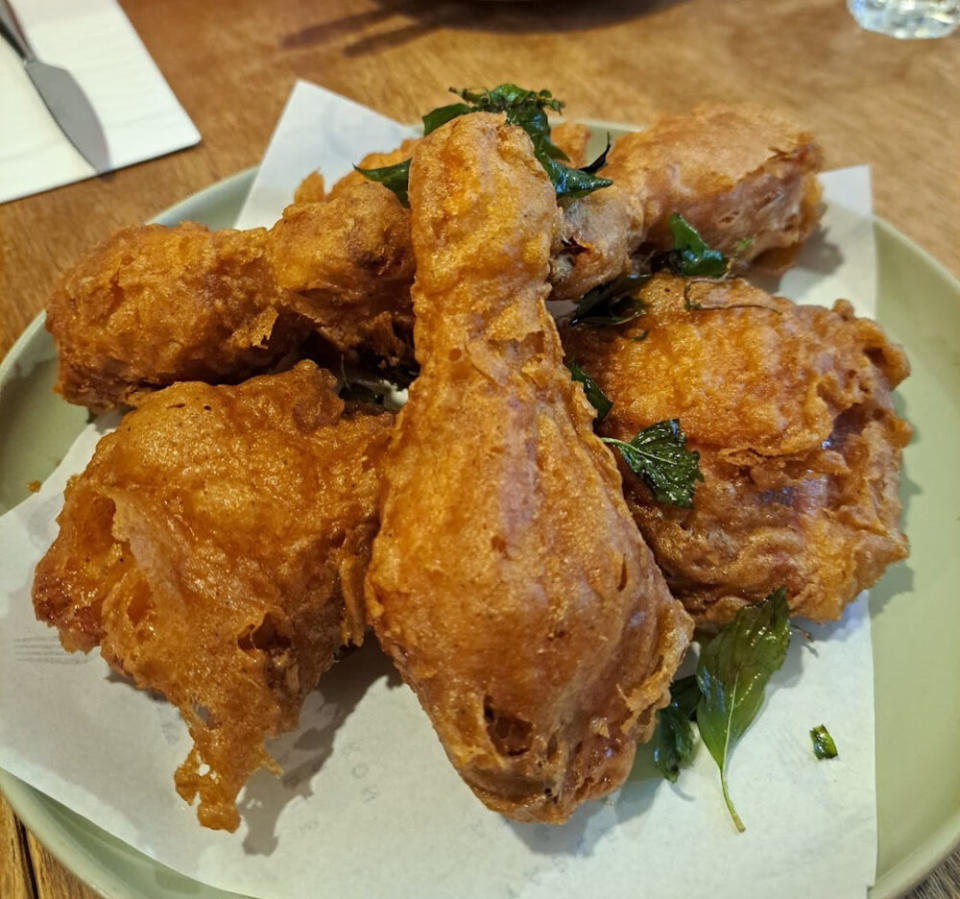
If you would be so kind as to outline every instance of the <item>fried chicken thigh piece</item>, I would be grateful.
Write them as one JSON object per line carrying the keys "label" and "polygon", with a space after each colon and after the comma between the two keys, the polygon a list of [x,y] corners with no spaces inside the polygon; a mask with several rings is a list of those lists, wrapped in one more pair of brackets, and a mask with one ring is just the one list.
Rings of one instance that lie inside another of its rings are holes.
{"label": "fried chicken thigh piece", "polygon": [[267,368],[294,346],[295,332],[280,310],[287,302],[265,257],[266,231],[212,231],[192,222],[172,228],[155,225],[122,229],[62,277],[48,302],[46,324],[59,349],[58,391],[69,401],[100,411],[124,403],[135,403],[137,394],[183,380],[236,381]]}
{"label": "fried chicken thigh piece", "polygon": [[143,689],[160,691],[181,711],[195,745],[174,778],[178,792],[189,803],[199,796],[198,818],[205,827],[234,830],[240,822],[234,799],[251,773],[261,766],[276,769],[263,740],[296,727],[301,702],[344,644],[361,644],[364,630],[362,583],[377,522],[380,461],[389,439],[393,415],[345,414],[331,375],[304,361],[286,373],[261,376],[234,387],[185,382],[152,394],[99,444],[87,470],[69,481],[57,539],[37,567],[33,596],[37,617],[58,628],[65,649],[88,651],[99,644],[104,659]]}
{"label": "fried chicken thigh piece", "polygon": [[740,282],[698,283],[658,274],[641,293],[648,312],[621,329],[562,328],[565,351],[592,376],[614,406],[598,428],[603,435],[628,441],[640,430],[656,422],[677,417],[691,448],[698,451],[705,482],[697,485],[691,510],[657,503],[639,479],[624,470],[628,503],[673,592],[700,623],[724,623],[742,606],[759,601],[779,586],[786,586],[792,613],[818,621],[838,619],[845,605],[878,580],[887,566],[907,556],[909,544],[899,528],[901,506],[898,491],[902,449],[910,438],[910,426],[895,415],[889,392],[910,373],[903,350],[889,342],[876,322],[855,317],[849,303],[839,300],[833,308],[798,306]]}
{"label": "fried chicken thigh piece", "polygon": [[630,770],[637,739],[648,739],[690,636],[691,622],[669,592],[623,501],[621,480],[611,453],[593,436],[591,408],[563,365],[557,330],[545,307],[550,248],[559,223],[555,195],[525,133],[486,113],[457,118],[425,138],[414,152],[410,181],[413,243],[418,266],[414,288],[415,346],[421,370],[398,421],[385,466],[382,520],[366,582],[368,615],[378,637],[430,717],[450,760],[483,803],[515,819],[563,822],[581,802],[617,789]]}
{"label": "fried chicken thigh piece", "polygon": [[391,366],[412,362],[412,334],[413,318],[410,290],[414,272],[414,258],[410,242],[409,213],[386,187],[359,177],[338,183],[328,196],[318,201],[295,203],[284,210],[283,216],[270,230],[266,247],[279,287],[287,292],[289,307],[310,323],[310,328],[343,353],[371,355]]}
{"label": "fried chicken thigh piece", "polygon": [[[823,163],[823,152],[812,136],[772,110],[749,103],[701,105],[687,114],[661,118],[648,129],[622,136],[614,145],[602,174],[614,180],[629,200],[631,248],[635,252],[640,242],[662,251],[673,246],[669,225],[669,214],[677,212],[699,231],[705,242],[728,255],[738,254],[744,261],[756,260],[778,270],[788,267],[798,247],[812,231],[820,215],[820,189],[816,176]],[[750,241],[748,246],[738,250],[742,241]]]}

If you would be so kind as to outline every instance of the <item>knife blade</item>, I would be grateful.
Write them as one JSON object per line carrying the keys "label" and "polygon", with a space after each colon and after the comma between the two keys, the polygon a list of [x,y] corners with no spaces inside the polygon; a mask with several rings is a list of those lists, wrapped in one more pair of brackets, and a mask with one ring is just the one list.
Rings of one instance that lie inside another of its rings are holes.
{"label": "knife blade", "polygon": [[110,158],[105,134],[95,110],[81,87],[67,70],[44,62],[37,58],[25,36],[7,0],[0,0],[0,32],[21,58],[27,74],[55,121],[69,141],[94,169],[99,174],[110,170]]}
{"label": "knife blade", "polygon": [[67,70],[33,59],[23,62],[27,73],[57,124],[71,143],[99,174],[110,170],[110,158],[105,136],[96,112],[80,86]]}

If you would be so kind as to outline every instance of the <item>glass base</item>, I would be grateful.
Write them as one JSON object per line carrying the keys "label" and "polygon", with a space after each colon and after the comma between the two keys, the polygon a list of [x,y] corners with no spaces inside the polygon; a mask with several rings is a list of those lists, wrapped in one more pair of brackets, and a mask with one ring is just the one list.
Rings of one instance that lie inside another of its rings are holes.
{"label": "glass base", "polygon": [[861,28],[903,39],[944,37],[953,32],[960,24],[960,0],[847,0],[848,9]]}

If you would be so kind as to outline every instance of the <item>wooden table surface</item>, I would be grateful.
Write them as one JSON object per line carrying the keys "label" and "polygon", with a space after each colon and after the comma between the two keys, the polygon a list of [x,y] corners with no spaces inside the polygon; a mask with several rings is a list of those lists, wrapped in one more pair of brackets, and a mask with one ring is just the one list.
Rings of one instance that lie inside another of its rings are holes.
{"label": "wooden table surface", "polygon": [[[115,229],[146,220],[174,202],[259,160],[295,78],[309,79],[405,122],[447,100],[446,87],[488,85],[510,80],[533,88],[548,87],[567,102],[570,115],[643,123],[661,111],[682,111],[698,102],[750,98],[785,110],[816,133],[826,148],[830,167],[871,164],[876,212],[960,274],[960,40],[904,42],[859,30],[839,0],[692,0],[499,3],[418,2],[398,0],[232,0],[228,5],[210,0],[120,0],[124,10],[204,138],[198,147],[0,207],[0,358],[40,309],[57,274]],[[0,798],[0,898],[94,896],[49,855]],[[960,897],[960,851],[910,895],[916,897]]]}

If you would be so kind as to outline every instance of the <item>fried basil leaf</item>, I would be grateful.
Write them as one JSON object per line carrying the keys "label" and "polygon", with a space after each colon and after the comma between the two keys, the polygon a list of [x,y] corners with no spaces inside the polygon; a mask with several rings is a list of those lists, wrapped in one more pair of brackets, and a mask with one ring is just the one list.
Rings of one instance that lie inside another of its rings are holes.
{"label": "fried basil leaf", "polygon": [[567,160],[566,154],[550,140],[550,127],[546,112],[548,108],[559,113],[565,104],[552,96],[549,90],[530,91],[509,83],[504,83],[490,90],[474,91],[467,90],[453,91],[473,106],[473,111],[505,113],[507,122],[524,128],[536,146],[539,139],[544,153],[552,159]]}
{"label": "fried basil leaf", "polygon": [[408,194],[408,184],[411,161],[409,159],[394,165],[370,169],[364,169],[354,166],[355,170],[368,179],[382,184],[393,192],[404,207],[409,207]]}
{"label": "fried basil leaf", "polygon": [[[522,127],[531,139],[536,157],[547,172],[558,198],[579,197],[612,184],[612,180],[599,177],[594,173],[606,162],[606,151],[595,161],[582,169],[575,169],[563,164],[568,156],[552,141],[546,109],[561,111],[564,105],[547,90],[530,91],[509,83],[504,83],[491,90],[474,91],[450,89],[465,102],[451,104],[435,109],[423,116],[424,135],[428,134],[457,117],[474,112],[505,112],[507,123]],[[355,167],[365,178],[382,183],[393,192],[404,206],[410,205],[407,198],[410,159],[392,166],[365,170]]]}
{"label": "fried basil leaf", "polygon": [[649,275],[628,274],[592,289],[579,300],[569,324],[573,326],[581,324],[593,327],[616,326],[630,321],[644,314],[646,309],[645,304],[635,295],[649,279]]}
{"label": "fried basil leaf", "polygon": [[696,674],[674,681],[671,687],[671,700],[669,705],[657,712],[657,726],[654,738],[653,758],[656,766],[666,779],[676,783],[681,766],[692,761],[696,747],[691,720],[695,715],[701,694]]}
{"label": "fried basil leaf", "polygon": [[565,165],[547,155],[538,142],[534,139],[534,146],[535,156],[544,168],[553,185],[558,198],[575,198],[584,196],[596,190],[612,185],[612,180],[600,177],[580,169],[575,169]]}
{"label": "fried basil leaf", "polygon": [[691,508],[696,481],[704,481],[699,466],[699,453],[686,450],[686,437],[677,419],[670,419],[653,424],[640,431],[629,443],[612,438],[600,438],[605,442],[616,447],[632,471],[642,479],[657,501],[683,508]]}
{"label": "fried basil leaf", "polygon": [[438,128],[457,117],[475,111],[474,108],[464,103],[455,103],[435,109],[423,116],[422,119],[425,136],[431,133]]}
{"label": "fried basil leaf", "polygon": [[613,403],[602,391],[595,381],[581,368],[575,360],[564,360],[571,373],[572,380],[583,384],[584,391],[588,400],[597,412],[597,421],[602,420],[608,413],[612,407]]}
{"label": "fried basil leaf", "polygon": [[697,722],[702,739],[719,767],[723,797],[737,830],[742,832],[745,828],[731,801],[728,789],[727,770],[731,751],[756,716],[763,702],[765,688],[771,676],[782,666],[790,642],[789,612],[785,588],[779,588],[759,603],[742,608],[728,625],[702,649],[696,675],[702,695],[697,706]]}
{"label": "fried basil leaf", "polygon": [[822,760],[835,758],[839,755],[835,743],[826,726],[822,724],[810,730],[810,734],[813,745],[813,751],[816,758]]}
{"label": "fried basil leaf", "polygon": [[651,261],[651,269],[655,271],[666,270],[685,277],[722,277],[728,273],[729,261],[721,252],[710,247],[701,237],[694,227],[677,213],[671,213],[669,220],[669,225],[674,244],[673,249],[656,255]]}

